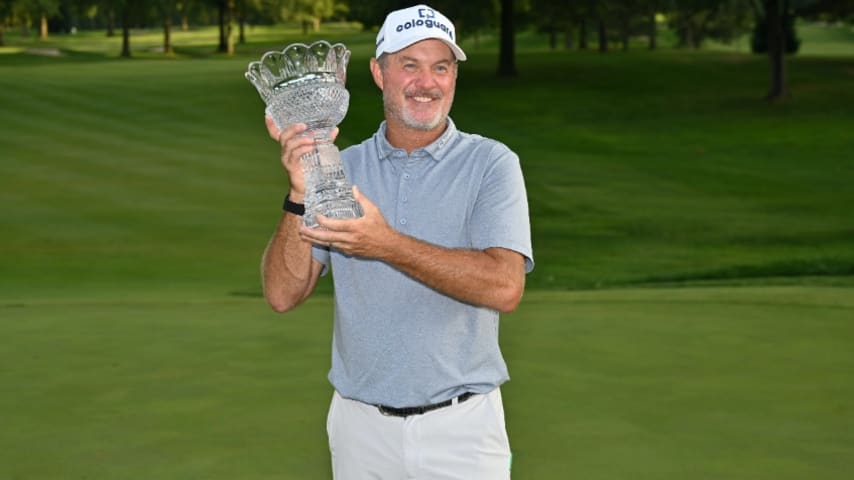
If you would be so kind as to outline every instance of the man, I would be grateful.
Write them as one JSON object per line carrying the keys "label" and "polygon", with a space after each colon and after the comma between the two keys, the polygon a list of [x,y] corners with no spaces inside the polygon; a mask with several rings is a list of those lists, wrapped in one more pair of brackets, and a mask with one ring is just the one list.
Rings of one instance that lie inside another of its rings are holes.
{"label": "man", "polygon": [[289,125],[281,132],[268,117],[268,133],[282,145],[281,159],[291,181],[284,214],[263,258],[264,295],[275,311],[284,312],[297,306],[311,294],[319,277],[331,267],[335,290],[335,313],[330,380],[335,389],[327,423],[335,479],[509,479],[510,453],[499,386],[509,378],[498,344],[498,313],[515,310],[521,298],[526,274],[533,268],[527,200],[518,157],[500,142],[458,131],[448,114],[454,98],[458,62],[467,58],[457,44],[454,25],[439,12],[422,5],[389,13],[377,37],[376,57],[370,60],[370,70],[383,95],[385,119],[373,137],[341,152],[344,169],[365,216],[341,221],[319,216],[320,229],[301,226],[300,209],[305,190],[299,157],[313,149],[313,139],[300,136],[306,125]]}

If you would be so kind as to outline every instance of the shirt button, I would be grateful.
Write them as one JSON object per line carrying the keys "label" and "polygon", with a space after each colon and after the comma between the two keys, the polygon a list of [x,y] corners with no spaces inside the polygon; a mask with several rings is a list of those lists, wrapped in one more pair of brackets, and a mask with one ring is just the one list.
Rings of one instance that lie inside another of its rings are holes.
{"label": "shirt button", "polygon": [[410,174],[404,174],[404,178],[407,179],[411,178],[410,177]]}
{"label": "shirt button", "polygon": [[404,225],[408,222],[407,221],[404,217],[404,219],[401,219],[399,223],[402,225]]}

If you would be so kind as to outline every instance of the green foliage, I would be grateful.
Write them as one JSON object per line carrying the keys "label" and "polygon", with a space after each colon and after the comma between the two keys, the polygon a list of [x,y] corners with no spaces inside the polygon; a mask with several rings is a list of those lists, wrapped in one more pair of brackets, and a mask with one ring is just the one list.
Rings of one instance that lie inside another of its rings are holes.
{"label": "green foliage", "polygon": [[[751,48],[754,53],[763,54],[768,52],[768,23],[766,17],[760,17],[755,23],[751,38]],[[795,26],[795,17],[792,15],[784,15],[782,25],[782,30],[784,41],[784,51],[788,54],[794,54],[799,50],[801,42],[796,33]]]}
{"label": "green foliage", "polygon": [[702,46],[707,39],[713,39],[727,43],[738,37],[749,30],[752,21],[751,8],[751,0],[729,0],[725,1],[709,0],[680,0],[674,2],[673,8],[668,14],[669,22],[677,34],[680,46],[698,48]]}

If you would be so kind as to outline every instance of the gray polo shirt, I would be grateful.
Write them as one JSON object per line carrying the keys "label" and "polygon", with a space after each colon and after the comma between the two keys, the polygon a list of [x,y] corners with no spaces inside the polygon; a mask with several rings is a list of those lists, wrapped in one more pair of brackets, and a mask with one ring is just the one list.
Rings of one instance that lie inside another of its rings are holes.
{"label": "gray polo shirt", "polygon": [[[330,382],[342,396],[368,403],[399,407],[416,406],[444,401],[467,391],[486,394],[510,378],[498,345],[498,311],[459,302],[414,280],[383,262],[348,256],[315,245],[314,258],[332,268],[335,293],[335,309]],[[388,223],[402,233],[439,246],[465,249],[508,248],[524,255],[527,273],[533,269],[527,197],[518,156],[500,142],[458,131],[450,118],[448,128],[434,143],[407,156],[406,150],[393,148],[385,138],[385,122],[372,137],[341,152],[346,177],[379,208]]]}

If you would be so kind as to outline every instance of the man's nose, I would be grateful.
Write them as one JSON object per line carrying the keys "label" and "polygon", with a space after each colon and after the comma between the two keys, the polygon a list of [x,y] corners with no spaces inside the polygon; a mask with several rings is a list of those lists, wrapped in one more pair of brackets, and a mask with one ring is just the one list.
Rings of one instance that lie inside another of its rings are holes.
{"label": "man's nose", "polygon": [[436,79],[434,74],[435,73],[428,69],[424,69],[419,71],[416,77],[416,85],[420,87],[432,87],[436,86]]}

